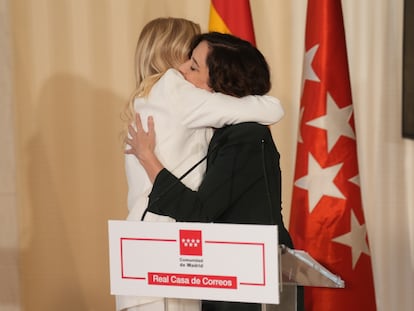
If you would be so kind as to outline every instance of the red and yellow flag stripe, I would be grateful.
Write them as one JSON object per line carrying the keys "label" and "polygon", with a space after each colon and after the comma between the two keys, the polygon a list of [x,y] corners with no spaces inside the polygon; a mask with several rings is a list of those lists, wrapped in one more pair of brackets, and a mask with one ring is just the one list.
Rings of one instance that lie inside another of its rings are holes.
{"label": "red and yellow flag stripe", "polygon": [[252,17],[249,0],[211,0],[210,14],[209,31],[214,31],[232,34],[250,42],[254,45],[256,45]]}

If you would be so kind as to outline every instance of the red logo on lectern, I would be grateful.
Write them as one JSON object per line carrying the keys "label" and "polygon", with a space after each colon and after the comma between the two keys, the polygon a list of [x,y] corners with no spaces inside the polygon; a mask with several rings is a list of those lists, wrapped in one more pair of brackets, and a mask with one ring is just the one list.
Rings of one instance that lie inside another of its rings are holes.
{"label": "red logo on lectern", "polygon": [[185,255],[202,256],[202,231],[200,230],[181,230],[179,231],[180,239],[180,255]]}

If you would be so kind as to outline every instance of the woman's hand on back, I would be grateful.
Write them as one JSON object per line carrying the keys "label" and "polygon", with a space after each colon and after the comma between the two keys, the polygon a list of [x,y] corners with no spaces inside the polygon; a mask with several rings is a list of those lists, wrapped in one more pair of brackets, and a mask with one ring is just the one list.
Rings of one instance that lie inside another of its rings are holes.
{"label": "woman's hand on back", "polygon": [[129,136],[126,140],[127,145],[131,148],[125,150],[125,154],[135,155],[139,161],[146,171],[149,178],[153,183],[159,172],[163,169],[163,165],[159,161],[154,152],[155,148],[155,138],[154,121],[152,115],[147,118],[148,132],[143,129],[141,119],[138,112],[135,119],[136,129],[131,125],[128,126],[128,130]]}

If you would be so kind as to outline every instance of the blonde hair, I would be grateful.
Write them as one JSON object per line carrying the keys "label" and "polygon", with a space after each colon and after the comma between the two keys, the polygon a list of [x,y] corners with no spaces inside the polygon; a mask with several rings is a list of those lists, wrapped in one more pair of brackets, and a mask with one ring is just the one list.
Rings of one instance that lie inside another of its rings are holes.
{"label": "blonde hair", "polygon": [[125,121],[124,138],[126,138],[127,130],[127,126],[133,122],[135,118],[134,101],[136,97],[146,97],[149,93],[152,87],[169,68],[177,68],[188,59],[189,55],[191,42],[194,36],[202,32],[199,25],[187,19],[167,17],[165,18],[156,18],[145,25],[140,34],[137,44],[135,54],[135,64],[136,88],[132,94],[123,115],[123,120]]}

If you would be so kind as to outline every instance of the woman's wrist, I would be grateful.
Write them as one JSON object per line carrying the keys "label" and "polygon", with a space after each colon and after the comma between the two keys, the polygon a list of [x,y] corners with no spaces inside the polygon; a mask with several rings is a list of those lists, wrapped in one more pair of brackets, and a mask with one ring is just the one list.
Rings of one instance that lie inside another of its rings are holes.
{"label": "woman's wrist", "polygon": [[139,160],[141,164],[144,168],[152,184],[153,182],[154,184],[155,179],[159,173],[164,167],[160,161],[158,159],[155,154],[151,152],[140,158]]}

